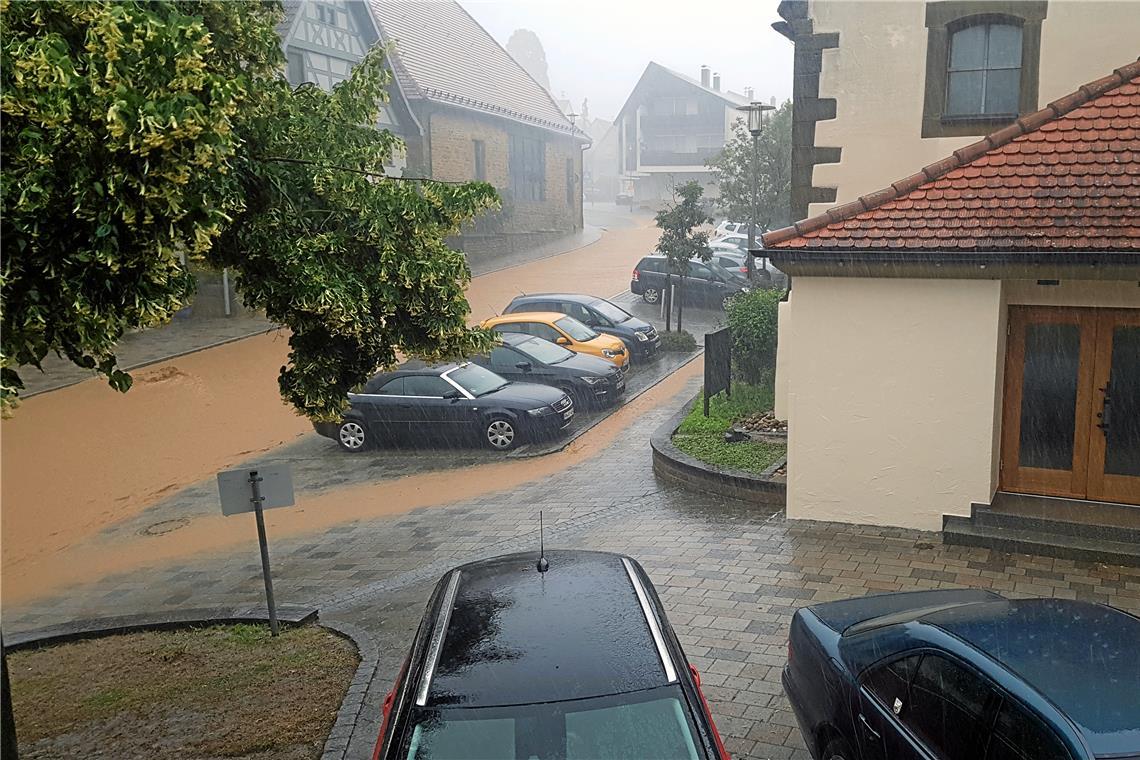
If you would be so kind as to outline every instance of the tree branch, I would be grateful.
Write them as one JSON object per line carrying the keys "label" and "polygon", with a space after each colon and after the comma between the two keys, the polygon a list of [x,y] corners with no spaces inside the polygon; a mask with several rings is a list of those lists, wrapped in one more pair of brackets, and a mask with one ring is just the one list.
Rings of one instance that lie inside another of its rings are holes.
{"label": "tree branch", "polygon": [[459,185],[468,184],[468,181],[458,181],[440,180],[431,178],[394,176],[360,169],[335,165],[322,164],[314,161],[284,157],[270,156],[261,156],[258,160],[313,166],[321,168],[343,171],[367,176],[399,181],[408,181],[427,182],[439,184],[450,184]]}

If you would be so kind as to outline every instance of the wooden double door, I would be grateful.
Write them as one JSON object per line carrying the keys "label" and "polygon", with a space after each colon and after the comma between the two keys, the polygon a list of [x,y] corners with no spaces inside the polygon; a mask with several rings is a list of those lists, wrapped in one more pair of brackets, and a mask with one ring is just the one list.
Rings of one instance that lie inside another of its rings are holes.
{"label": "wooden double door", "polygon": [[1140,309],[1010,307],[1005,374],[1000,485],[1003,490],[1140,505]]}

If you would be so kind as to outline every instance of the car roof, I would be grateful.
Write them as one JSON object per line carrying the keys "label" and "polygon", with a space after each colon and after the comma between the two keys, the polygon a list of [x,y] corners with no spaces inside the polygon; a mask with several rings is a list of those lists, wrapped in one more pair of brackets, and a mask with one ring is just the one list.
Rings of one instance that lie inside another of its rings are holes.
{"label": "car roof", "polygon": [[568,316],[560,312],[550,312],[536,311],[534,312],[514,312],[496,317],[486,320],[485,324],[492,326],[500,324],[530,321],[547,322],[553,322]]}
{"label": "car roof", "polygon": [[463,365],[453,362],[433,364],[414,359],[406,362],[396,369],[377,373],[370,377],[363,387],[374,390],[380,387],[390,380],[399,377],[413,375],[432,375],[437,376]]}
{"label": "car roof", "polygon": [[954,607],[924,615],[920,620],[952,634],[1003,665],[1056,705],[1079,727],[1096,756],[1136,752],[1140,747],[1140,726],[1136,720],[1140,696],[1140,660],[1137,649],[1140,638],[1140,619],[1105,605],[1062,599],[998,600]]}
{"label": "car roof", "polygon": [[501,332],[500,335],[504,344],[510,346],[516,346],[529,340],[543,340],[529,334],[517,332]]}
{"label": "car roof", "polygon": [[583,304],[587,305],[599,301],[607,300],[596,296],[583,294],[565,293],[534,293],[517,296],[513,299],[512,303],[524,303],[530,301],[540,301],[554,298],[571,302]]}
{"label": "car roof", "polygon": [[550,568],[541,574],[537,569],[538,552],[515,554],[460,566],[444,577],[444,583],[457,583],[435,672],[430,674],[427,707],[463,706],[468,707],[519,705],[609,695],[667,685],[665,668],[631,578],[633,560],[611,553],[551,550],[544,553]]}

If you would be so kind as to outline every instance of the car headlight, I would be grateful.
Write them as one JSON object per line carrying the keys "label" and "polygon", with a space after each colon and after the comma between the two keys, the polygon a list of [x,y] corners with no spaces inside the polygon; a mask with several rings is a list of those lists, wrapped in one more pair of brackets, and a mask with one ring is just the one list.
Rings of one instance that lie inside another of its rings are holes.
{"label": "car headlight", "polygon": [[553,412],[553,407],[549,406],[544,406],[537,408],[528,410],[528,414],[532,416],[538,417],[547,415]]}
{"label": "car headlight", "polygon": [[603,356],[607,358],[614,358],[618,356],[618,352],[611,349],[603,349],[602,352]]}
{"label": "car headlight", "polygon": [[751,292],[751,288],[749,287],[742,287],[740,291],[741,292],[746,293]]}
{"label": "car headlight", "polygon": [[642,332],[635,332],[634,335],[636,340],[644,342],[649,340],[648,336]]}
{"label": "car headlight", "polygon": [[592,386],[605,383],[606,381],[605,377],[591,376],[580,376],[580,379],[586,383]]}

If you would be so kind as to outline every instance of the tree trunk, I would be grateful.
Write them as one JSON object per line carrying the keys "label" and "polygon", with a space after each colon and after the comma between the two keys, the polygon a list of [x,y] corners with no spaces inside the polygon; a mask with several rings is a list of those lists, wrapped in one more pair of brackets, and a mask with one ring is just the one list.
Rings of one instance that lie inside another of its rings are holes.
{"label": "tree trunk", "polygon": [[0,637],[0,668],[2,668],[2,684],[0,684],[0,710],[2,714],[0,724],[0,732],[2,736],[0,747],[0,760],[18,760],[18,747],[12,707],[11,695],[6,656],[6,651],[3,647],[2,635]]}
{"label": "tree trunk", "polygon": [[685,276],[682,272],[680,276],[680,295],[677,301],[678,310],[677,323],[677,328],[678,332],[683,332],[683,304],[685,292]]}

